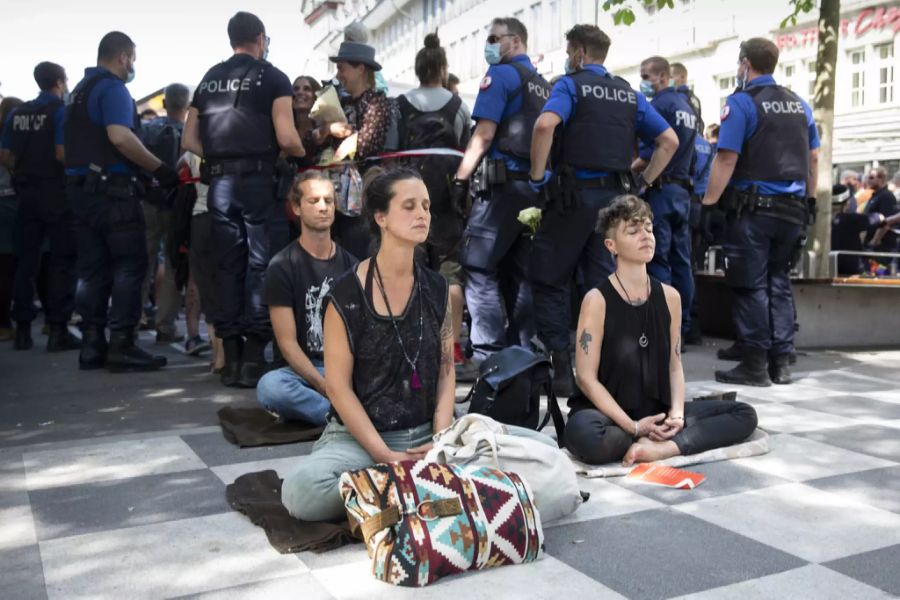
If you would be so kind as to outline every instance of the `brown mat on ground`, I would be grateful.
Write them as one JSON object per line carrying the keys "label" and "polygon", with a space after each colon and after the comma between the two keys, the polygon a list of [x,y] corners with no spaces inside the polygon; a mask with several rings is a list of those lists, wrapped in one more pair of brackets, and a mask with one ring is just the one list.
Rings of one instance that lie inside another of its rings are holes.
{"label": "brown mat on ground", "polygon": [[233,509],[244,514],[256,525],[264,530],[271,545],[281,554],[305,551],[322,552],[332,550],[357,541],[351,534],[348,523],[308,522],[293,518],[281,502],[281,493],[282,481],[274,469],[242,475],[226,488],[226,498]]}
{"label": "brown mat on ground", "polygon": [[242,408],[224,407],[217,412],[224,437],[230,442],[241,447],[249,447],[285,444],[318,440],[324,428],[299,421],[289,422],[281,422],[262,408]]}

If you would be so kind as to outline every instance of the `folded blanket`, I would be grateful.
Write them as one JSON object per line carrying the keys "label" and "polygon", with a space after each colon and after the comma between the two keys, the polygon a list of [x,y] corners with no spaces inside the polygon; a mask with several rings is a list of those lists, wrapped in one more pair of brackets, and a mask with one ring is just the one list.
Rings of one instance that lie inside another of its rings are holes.
{"label": "folded blanket", "polygon": [[274,470],[267,470],[243,475],[226,487],[226,499],[234,509],[244,514],[256,525],[264,530],[271,545],[281,554],[305,551],[322,552],[335,549],[350,543],[358,541],[351,535],[348,522],[337,523],[300,521],[291,516],[281,502],[282,481]]}
{"label": "folded blanket", "polygon": [[[711,450],[699,454],[673,457],[656,463],[663,465],[679,468],[684,466],[761,455],[769,452],[768,435],[765,431],[758,429],[746,440],[739,444]],[[625,467],[619,462],[602,465],[590,465],[579,461],[570,453],[566,450],[575,466],[577,474],[583,477],[590,478],[618,477],[627,475],[633,467]]]}
{"label": "folded blanket", "polygon": [[300,421],[282,422],[262,408],[242,408],[224,407],[217,412],[224,437],[230,442],[241,447],[250,447],[293,443],[317,440],[325,428]]}

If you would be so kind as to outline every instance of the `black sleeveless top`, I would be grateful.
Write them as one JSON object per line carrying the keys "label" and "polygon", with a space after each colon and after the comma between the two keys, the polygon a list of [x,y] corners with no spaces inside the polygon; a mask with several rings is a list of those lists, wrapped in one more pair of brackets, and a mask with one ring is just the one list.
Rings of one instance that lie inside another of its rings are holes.
{"label": "black sleeveless top", "polygon": [[[648,301],[639,306],[632,306],[620,296],[608,278],[596,287],[604,296],[606,307],[598,379],[629,417],[636,419],[666,411],[671,403],[669,372],[671,345],[670,327],[671,319],[662,284],[651,277],[651,292]],[[572,412],[595,406],[580,392],[568,402]],[[646,348],[641,348],[639,342],[642,332],[646,334],[649,343]]]}
{"label": "black sleeveless top", "polygon": [[[441,353],[440,329],[446,312],[449,286],[441,275],[416,263],[414,272],[417,282],[403,312],[398,314],[399,307],[392,307],[403,344],[411,360],[415,358],[420,332],[420,313],[422,320],[422,344],[416,365],[421,386],[413,385],[412,369],[405,359],[390,318],[374,313],[372,295],[380,293],[372,280],[371,262],[364,290],[354,268],[337,280],[329,298],[345,324],[350,348],[354,358],[352,381],[354,391],[377,431],[393,431],[418,427],[432,421],[435,412]],[[340,418],[332,408],[331,413],[340,423]]]}

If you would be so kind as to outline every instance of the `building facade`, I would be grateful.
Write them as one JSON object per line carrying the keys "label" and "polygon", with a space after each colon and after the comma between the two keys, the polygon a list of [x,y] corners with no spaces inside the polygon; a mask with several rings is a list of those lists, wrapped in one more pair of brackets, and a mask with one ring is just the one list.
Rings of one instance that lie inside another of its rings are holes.
{"label": "building facade", "polygon": [[[705,123],[718,122],[718,111],[734,88],[740,40],[756,36],[769,37],[782,49],[776,79],[812,103],[817,43],[816,14],[801,16],[796,26],[780,30],[777,24],[791,11],[788,0],[758,0],[748,3],[725,0],[676,0],[674,9],[636,8],[637,20],[632,26],[614,26],[611,15],[602,10],[600,2],[580,0],[356,0],[344,2],[304,2],[304,13],[316,36],[322,69],[332,72],[326,56],[340,44],[342,26],[357,18],[368,27],[386,77],[397,91],[416,84],[413,68],[414,57],[427,33],[437,30],[447,51],[451,69],[461,80],[461,93],[472,98],[486,69],[482,51],[492,18],[512,15],[527,25],[529,53],[539,70],[548,77],[562,73],[565,59],[565,31],[577,23],[596,23],[614,40],[606,63],[612,72],[627,79],[637,88],[640,61],[649,56],[660,55],[688,67],[690,84],[702,102]],[[873,164],[883,164],[892,172],[900,168],[900,92],[897,88],[895,43],[900,27],[900,1],[847,0],[843,1],[835,89],[834,163],[837,167],[862,169]]]}

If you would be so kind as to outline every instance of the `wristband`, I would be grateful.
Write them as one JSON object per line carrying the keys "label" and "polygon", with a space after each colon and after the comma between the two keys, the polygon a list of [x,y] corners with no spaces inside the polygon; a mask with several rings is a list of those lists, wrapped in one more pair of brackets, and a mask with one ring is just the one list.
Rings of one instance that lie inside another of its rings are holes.
{"label": "wristband", "polygon": [[640,429],[639,422],[635,420],[633,421],[634,429],[633,439],[638,439],[640,436]]}

